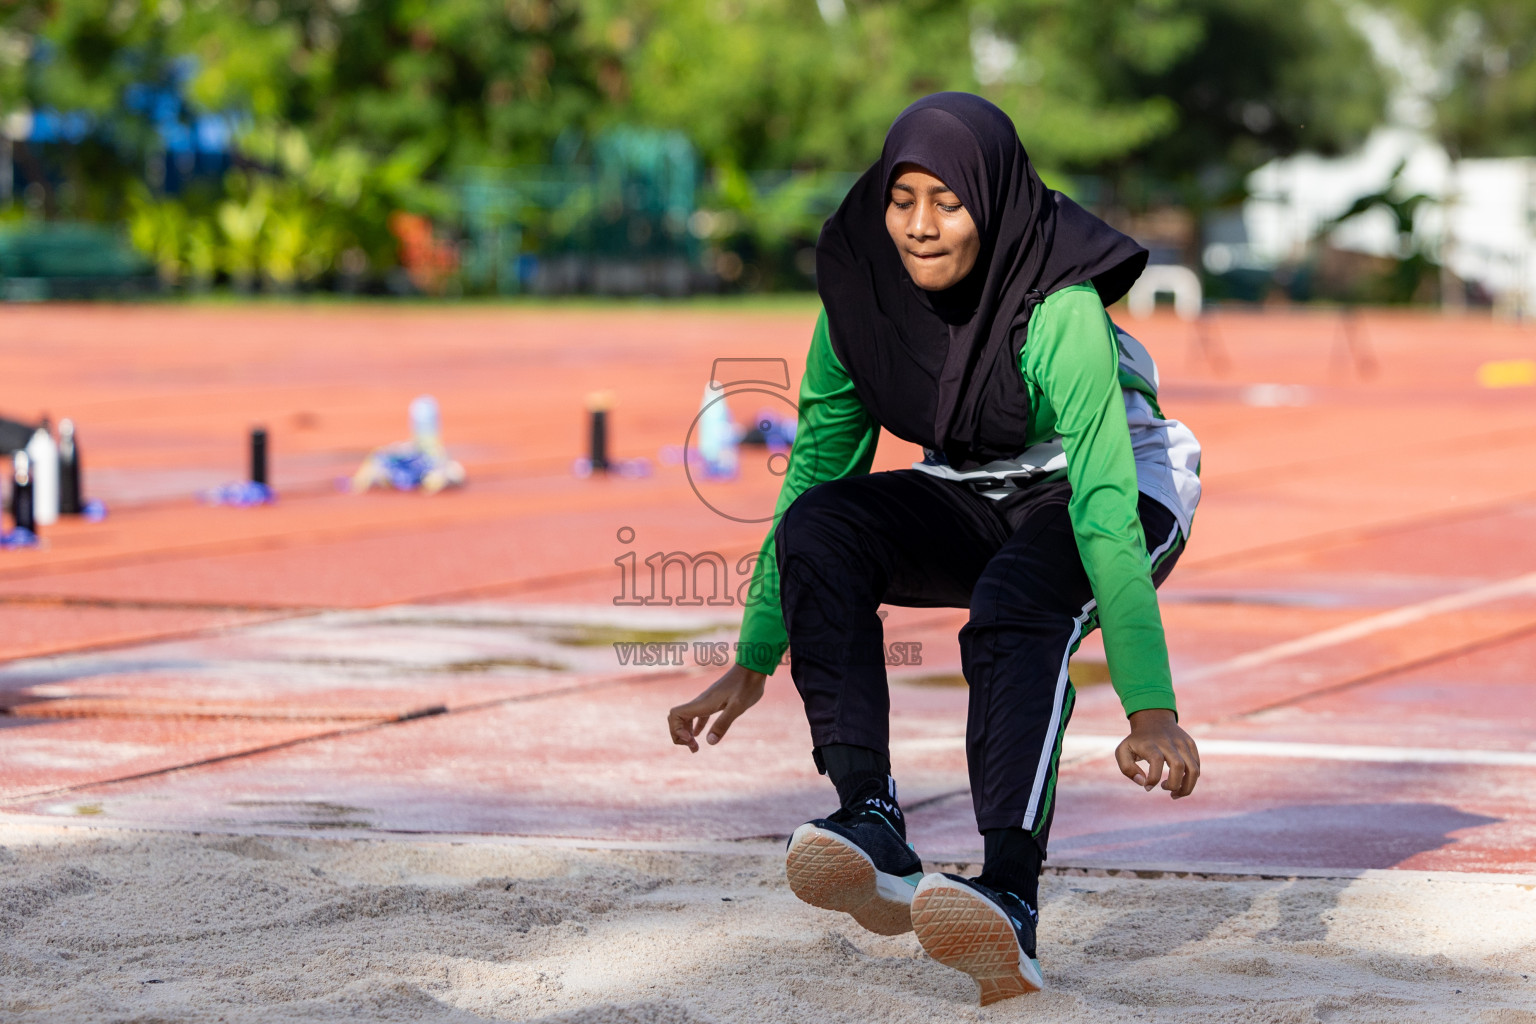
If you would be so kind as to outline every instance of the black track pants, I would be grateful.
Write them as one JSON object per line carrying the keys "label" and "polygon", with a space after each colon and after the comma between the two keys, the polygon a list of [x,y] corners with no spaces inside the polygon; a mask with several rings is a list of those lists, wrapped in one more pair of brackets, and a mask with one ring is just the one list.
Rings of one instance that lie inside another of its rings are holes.
{"label": "black track pants", "polygon": [[[1052,809],[1059,738],[1070,716],[1075,695],[1066,673],[1067,657],[1095,626],[1091,588],[1080,559],[1067,511],[1070,490],[1065,483],[1038,485],[998,501],[919,471],[903,470],[837,480],[808,489],[782,516],[776,534],[783,611],[790,641],[792,676],[806,707],[814,746],[849,743],[889,754],[889,703],[879,605],[970,608],[970,619],[960,633],[962,667],[970,688],[966,751],[978,829],[1024,827],[1045,841]],[[1172,512],[1143,495],[1138,509],[1159,585],[1172,568],[1184,544]]]}

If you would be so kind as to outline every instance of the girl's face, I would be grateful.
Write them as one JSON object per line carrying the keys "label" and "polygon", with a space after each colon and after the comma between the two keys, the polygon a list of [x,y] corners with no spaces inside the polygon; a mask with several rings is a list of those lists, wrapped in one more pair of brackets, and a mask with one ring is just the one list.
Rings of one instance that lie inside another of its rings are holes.
{"label": "girl's face", "polygon": [[898,165],[885,214],[887,229],[913,282],[923,290],[936,291],[947,289],[963,280],[975,266],[980,246],[979,232],[972,218],[955,193],[936,177],[916,165],[905,163]]}

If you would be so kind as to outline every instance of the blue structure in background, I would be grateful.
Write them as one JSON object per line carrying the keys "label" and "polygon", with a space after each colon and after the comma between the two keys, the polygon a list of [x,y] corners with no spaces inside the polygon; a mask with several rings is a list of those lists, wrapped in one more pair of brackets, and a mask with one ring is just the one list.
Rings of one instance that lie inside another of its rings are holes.
{"label": "blue structure in background", "polygon": [[[51,165],[56,157],[53,147],[74,146],[93,141],[114,148],[132,163],[141,164],[146,182],[155,191],[175,195],[199,179],[218,179],[234,164],[235,140],[242,118],[231,113],[200,113],[193,110],[184,96],[195,67],[190,58],[173,62],[164,81],[132,83],[123,90],[121,111],[114,115],[41,108],[11,119],[9,145],[22,144],[30,149],[31,163],[56,183]],[[22,196],[33,182],[24,163],[11,158],[0,169],[0,198]],[[148,128],[156,142],[144,153],[142,137],[125,123],[131,119]],[[47,60],[47,52],[40,52],[35,59]]]}
{"label": "blue structure in background", "polygon": [[[12,114],[3,122],[4,135],[0,135],[0,203],[19,200],[34,204],[33,185],[52,192],[65,182],[62,166],[78,146],[113,152],[119,165],[159,194],[177,194],[201,181],[217,183],[235,162],[235,140],[240,121],[237,115],[200,113],[192,109],[184,94],[194,69],[190,59],[173,62],[159,80],[126,84],[114,110],[104,114],[43,108]],[[159,289],[151,262],[128,246],[117,229],[99,224],[50,219],[42,222],[26,221],[0,231],[0,300],[34,301],[52,298],[128,297]],[[33,60],[47,62],[49,53],[41,48]]]}
{"label": "blue structure in background", "polygon": [[129,86],[124,95],[125,105],[145,117],[153,126],[161,142],[163,163],[159,188],[166,193],[177,194],[193,179],[223,176],[233,162],[235,139],[241,119],[229,114],[194,113],[185,101],[183,90],[193,73],[192,61],[184,60],[176,63],[173,81],[159,85],[136,83]]}
{"label": "blue structure in background", "polygon": [[[730,287],[743,273],[743,255],[720,256],[726,233],[742,218],[699,210],[700,196],[708,196],[701,158],[685,133],[617,125],[590,137],[571,127],[555,141],[548,164],[462,169],[446,184],[455,203],[433,217],[459,255],[456,286],[478,293],[595,294],[675,296]],[[128,294],[157,287],[152,266],[128,245],[119,228],[99,223],[68,223],[60,217],[111,220],[142,182],[154,196],[188,196],[188,208],[205,217],[200,200],[221,196],[226,174],[250,163],[237,149],[248,114],[198,111],[187,98],[197,64],[188,57],[153,64],[136,53],[114,57],[125,80],[109,111],[97,112],[40,107],[0,118],[0,206],[16,200],[43,207],[47,218],[0,229],[0,299],[87,297],[123,281]],[[800,262],[823,216],[835,208],[846,188],[837,175],[784,174],[754,175],[749,191],[808,224],[790,243],[800,251],[763,256],[757,239],[746,239],[745,259],[794,259],[799,281],[811,276]],[[95,186],[83,197],[95,206],[77,208],[62,187],[83,178]],[[393,274],[381,284],[394,292],[411,289],[407,275]],[[35,66],[54,59],[43,45],[30,58]],[[129,196],[113,195],[109,185],[132,185]]]}

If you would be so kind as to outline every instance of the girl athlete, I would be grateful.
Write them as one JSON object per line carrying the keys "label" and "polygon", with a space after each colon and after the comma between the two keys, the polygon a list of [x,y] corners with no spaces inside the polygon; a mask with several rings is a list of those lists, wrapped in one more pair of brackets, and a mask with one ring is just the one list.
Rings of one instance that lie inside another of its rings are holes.
{"label": "girl athlete", "polygon": [[[794,830],[785,867],[795,894],[885,935],[913,930],[929,955],[978,979],[982,1005],[1042,986],[1036,951],[1038,886],[1053,810],[1061,739],[1075,702],[1066,662],[1086,633],[1102,625],[1109,672],[1131,727],[1115,753],[1121,771],[1136,784],[1188,796],[1201,772],[1195,742],[1179,727],[1156,592],[1184,547],[1199,494],[1199,445],[1185,426],[1163,417],[1156,399],[1157,372],[1144,348],[1112,324],[1104,308],[1125,293],[1147,263],[1146,250],[1040,182],[1007,115],[978,96],[946,92],[917,101],[895,120],[880,156],[825,225],[817,247],[818,288],[825,308],[813,335],[801,390],[799,432],[777,507],[778,524],[763,544],[734,666],[697,698],[670,711],[673,741],[697,752],[700,734],[716,744],[739,715],[756,703],[788,644],[792,677],[806,707],[817,766],[837,788],[840,810]],[[959,639],[969,698],[966,746],[972,798],[986,856],[979,878],[927,873],[909,844],[890,769],[881,604],[969,608]],[[879,429],[924,446],[924,459],[910,470],[869,473]]]}

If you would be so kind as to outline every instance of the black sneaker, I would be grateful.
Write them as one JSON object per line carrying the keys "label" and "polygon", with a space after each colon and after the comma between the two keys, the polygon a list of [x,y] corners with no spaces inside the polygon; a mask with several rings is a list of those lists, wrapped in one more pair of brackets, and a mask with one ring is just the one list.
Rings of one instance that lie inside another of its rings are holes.
{"label": "black sneaker", "polygon": [[916,887],[911,908],[912,926],[924,950],[938,962],[971,975],[978,983],[981,1006],[1040,990],[1044,981],[1035,952],[1036,913],[1014,894],[995,891],[972,879],[937,873],[926,876]]}
{"label": "black sneaker", "polygon": [[922,875],[922,864],[912,848],[883,814],[871,808],[852,813],[840,811],[828,819],[815,819],[798,827],[788,842],[785,870],[791,889],[801,900],[819,908],[849,913],[862,927],[882,935],[897,935],[912,930],[910,907],[914,891]]}

